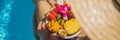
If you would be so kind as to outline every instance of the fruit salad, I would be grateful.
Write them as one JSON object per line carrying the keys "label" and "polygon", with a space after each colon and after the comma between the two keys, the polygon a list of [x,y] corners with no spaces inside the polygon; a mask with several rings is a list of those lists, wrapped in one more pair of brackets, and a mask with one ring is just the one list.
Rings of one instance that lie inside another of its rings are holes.
{"label": "fruit salad", "polygon": [[74,33],[78,32],[81,28],[80,23],[79,25],[78,21],[74,16],[69,5],[65,2],[61,5],[57,3],[55,3],[55,8],[54,6],[52,10],[50,10],[50,11],[46,16],[49,20],[48,19],[47,28],[50,32],[55,33],[59,35],[64,38],[65,36],[74,34]]}

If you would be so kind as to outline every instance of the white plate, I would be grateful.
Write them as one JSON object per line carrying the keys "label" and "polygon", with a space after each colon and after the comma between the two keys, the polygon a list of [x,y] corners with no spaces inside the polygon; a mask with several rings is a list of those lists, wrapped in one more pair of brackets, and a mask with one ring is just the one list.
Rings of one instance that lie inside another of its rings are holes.
{"label": "white plate", "polygon": [[79,32],[80,34],[82,30],[80,29],[78,32],[72,35],[68,36],[67,36],[63,39],[68,39],[73,38],[79,35]]}
{"label": "white plate", "polygon": [[[78,34],[83,30],[80,29],[79,31],[74,34],[70,35],[71,36],[67,36],[63,39],[68,39],[73,38],[77,36],[78,36]],[[48,22],[47,18],[46,20],[45,18],[46,22],[47,24]]]}

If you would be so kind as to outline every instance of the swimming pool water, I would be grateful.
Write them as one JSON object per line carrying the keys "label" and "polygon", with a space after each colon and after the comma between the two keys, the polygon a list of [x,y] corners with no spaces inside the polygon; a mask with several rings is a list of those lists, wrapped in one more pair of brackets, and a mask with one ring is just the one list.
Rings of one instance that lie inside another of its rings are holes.
{"label": "swimming pool water", "polygon": [[0,40],[34,40],[33,33],[33,25],[32,20],[34,9],[34,3],[33,5],[32,0],[0,0]]}

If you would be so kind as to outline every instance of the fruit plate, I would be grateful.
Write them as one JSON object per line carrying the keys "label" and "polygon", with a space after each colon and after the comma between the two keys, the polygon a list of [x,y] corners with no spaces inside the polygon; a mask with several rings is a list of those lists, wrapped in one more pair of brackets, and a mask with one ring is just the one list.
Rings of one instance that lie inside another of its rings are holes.
{"label": "fruit plate", "polygon": [[[73,38],[78,36],[82,31],[83,30],[79,29],[80,30],[75,33],[70,35],[65,36],[63,39],[68,39]],[[48,23],[48,21],[49,20],[45,19],[45,22]],[[60,34],[56,34],[58,35]],[[61,36],[57,36],[59,37]]]}
{"label": "fruit plate", "polygon": [[[54,33],[60,36],[57,37],[61,36],[59,37],[66,39],[67,39],[75,37],[81,32],[81,26],[78,22],[78,21],[74,16],[72,11],[70,7],[66,2],[65,0],[63,4],[56,3],[54,4],[55,6],[49,10],[49,12],[45,14],[45,16],[47,19],[46,18],[47,22],[46,20],[46,26],[49,31],[54,34]],[[72,30],[71,31],[71,29],[72,29]]]}

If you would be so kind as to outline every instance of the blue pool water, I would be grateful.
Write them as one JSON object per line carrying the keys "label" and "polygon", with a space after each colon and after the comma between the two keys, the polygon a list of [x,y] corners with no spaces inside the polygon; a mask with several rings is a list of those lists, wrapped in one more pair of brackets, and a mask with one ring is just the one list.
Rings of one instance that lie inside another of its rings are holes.
{"label": "blue pool water", "polygon": [[0,0],[0,40],[34,40],[33,33],[33,25],[32,21],[34,10],[34,3],[33,5],[32,0]]}

